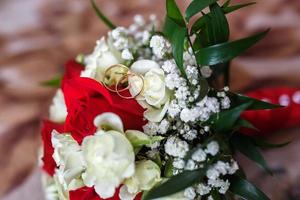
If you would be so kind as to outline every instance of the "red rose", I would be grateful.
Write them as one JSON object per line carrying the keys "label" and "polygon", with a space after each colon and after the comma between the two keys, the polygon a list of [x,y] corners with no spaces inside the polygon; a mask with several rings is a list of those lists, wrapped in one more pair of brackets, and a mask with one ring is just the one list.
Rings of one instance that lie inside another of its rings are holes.
{"label": "red rose", "polygon": [[74,78],[79,77],[81,72],[84,68],[84,66],[74,60],[69,60],[65,65],[65,70],[62,82],[63,84],[66,80]]}
{"label": "red rose", "polygon": [[[95,192],[94,188],[84,187],[73,191],[71,191],[69,192],[70,196],[70,200],[103,200],[102,198],[98,196],[99,195]],[[107,200],[120,200],[119,195],[119,189],[117,189],[113,197],[106,199]],[[135,198],[134,200],[140,200],[142,195],[142,193],[139,193]]]}
{"label": "red rose", "polygon": [[42,133],[43,149],[43,159],[42,157],[43,163],[43,169],[51,176],[53,176],[55,168],[56,168],[56,164],[52,156],[54,152],[51,141],[51,134],[53,130],[55,130],[59,132],[63,132],[64,128],[64,126],[65,125],[56,123],[46,120],[44,120],[42,126],[41,135]]}
{"label": "red rose", "polygon": [[279,88],[264,88],[249,92],[246,95],[259,100],[265,100],[271,103],[276,104],[285,104],[288,106],[281,108],[267,110],[263,110],[247,111],[242,114],[242,118],[246,119],[256,127],[258,131],[248,129],[244,129],[240,130],[245,134],[250,135],[266,136],[280,130],[297,126],[300,124],[300,99],[299,101],[300,93],[300,88],[277,87]]}
{"label": "red rose", "polygon": [[70,132],[74,139],[80,144],[85,136],[95,134],[96,128],[93,123],[95,117],[100,114],[106,112],[112,112],[120,116],[123,122],[125,130],[130,129],[141,130],[143,125],[147,122],[143,118],[144,109],[139,105],[135,99],[125,99],[120,97],[116,94],[108,91],[105,87],[95,80],[88,78],[79,77],[64,81],[62,90],[64,94],[68,113],[65,125],[65,132]]}
{"label": "red rose", "polygon": [[[52,156],[54,152],[51,141],[51,135],[53,130],[55,130],[62,133],[64,132],[64,124],[60,124],[52,122],[48,120],[44,120],[42,125],[41,136],[42,134],[43,148],[43,159],[42,157],[43,163],[43,169],[51,176],[53,176],[55,168],[56,168],[56,164]],[[65,71],[63,79],[63,82],[67,81],[66,80],[80,76],[80,73],[84,68],[85,67],[78,63],[74,60],[69,60],[65,65]]]}

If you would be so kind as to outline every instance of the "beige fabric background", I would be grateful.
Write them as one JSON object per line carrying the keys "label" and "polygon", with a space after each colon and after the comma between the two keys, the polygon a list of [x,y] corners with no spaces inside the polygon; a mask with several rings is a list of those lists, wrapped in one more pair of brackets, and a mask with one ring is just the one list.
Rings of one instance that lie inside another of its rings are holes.
{"label": "beige fabric background", "polygon": [[[0,161],[0,196],[4,200],[15,200],[19,199],[42,200],[42,194],[39,179],[39,172],[37,168],[37,152],[40,144],[39,129],[41,118],[47,116],[47,109],[54,91],[51,89],[40,87],[39,82],[50,78],[61,70],[64,62],[82,52],[87,53],[91,51],[96,40],[108,30],[95,16],[87,0],[0,0]],[[231,89],[242,92],[254,88],[271,85],[281,85],[300,86],[300,0],[259,0],[257,5],[229,15],[232,32],[232,38],[239,38],[270,26],[272,31],[267,38],[239,58],[234,60],[231,73]],[[286,140],[293,137],[294,142],[284,149],[268,151],[265,154],[272,167],[278,171],[276,178],[269,178],[259,170],[256,166],[241,158],[247,169],[249,176],[268,193],[272,200],[300,199],[300,153],[299,129],[282,131],[271,138],[275,141]],[[119,25],[128,25],[136,12],[147,16],[152,13],[156,13],[160,17],[164,16],[164,0],[98,0],[99,4],[108,16]],[[184,0],[178,0],[184,8]]]}

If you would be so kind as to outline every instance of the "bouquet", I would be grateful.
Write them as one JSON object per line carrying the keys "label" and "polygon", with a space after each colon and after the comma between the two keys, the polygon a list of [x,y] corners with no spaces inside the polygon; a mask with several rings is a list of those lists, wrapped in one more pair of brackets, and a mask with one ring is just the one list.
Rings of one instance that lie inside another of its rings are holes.
{"label": "bouquet", "polygon": [[153,14],[146,20],[140,15],[134,16],[134,23],[127,28],[115,25],[105,17],[93,0],[92,5],[98,15],[112,31],[97,41],[94,51],[87,55],[80,55],[75,59],[66,63],[63,77],[49,81],[45,84],[59,86],[49,111],[49,119],[43,121],[42,133],[43,147],[43,175],[46,199],[51,200],[87,200],[116,199],[127,200],[152,199],[167,200],[171,199],[182,200],[204,199],[211,200],[240,198],[251,200],[267,200],[267,196],[247,180],[245,174],[234,157],[235,152],[240,152],[255,162],[267,172],[272,173],[259,151],[258,147],[274,147],[282,144],[270,144],[258,138],[248,136],[243,129],[256,129],[251,123],[240,116],[243,112],[249,110],[271,109],[281,107],[232,92],[228,88],[230,61],[253,45],[265,36],[268,30],[234,41],[229,41],[229,26],[225,15],[251,4],[230,5],[230,0],[221,5],[217,0],[194,0],[187,6],[184,18],[174,0],[166,0],[166,15],[163,28]]}

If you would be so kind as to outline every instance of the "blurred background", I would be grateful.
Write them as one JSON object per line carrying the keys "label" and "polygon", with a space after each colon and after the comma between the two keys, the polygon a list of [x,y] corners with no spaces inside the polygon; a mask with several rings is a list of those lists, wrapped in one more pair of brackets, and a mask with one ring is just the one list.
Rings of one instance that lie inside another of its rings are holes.
{"label": "blurred background", "polygon": [[[39,129],[41,119],[47,116],[47,109],[55,90],[39,86],[40,82],[51,78],[62,70],[62,66],[67,59],[74,58],[77,54],[91,52],[97,39],[107,31],[106,27],[101,23],[92,10],[88,0],[0,0],[0,163],[0,199],[7,200],[25,199],[23,200],[43,200],[40,182],[40,173],[38,169],[37,154],[40,143]],[[300,0],[258,0],[257,4],[229,15],[232,39],[240,38],[268,27],[272,28],[271,33],[260,43],[232,62],[231,79],[231,90],[242,92],[261,87],[272,86],[300,86]],[[277,133],[267,138],[273,141],[285,141],[294,139],[290,145],[281,149],[264,151],[264,155],[277,174],[273,177],[269,177],[243,157],[240,158],[250,178],[267,193],[272,200],[300,200],[300,137],[298,133],[300,128],[295,128]],[[99,6],[116,24],[125,26],[131,23],[134,14],[139,13],[146,17],[153,13],[163,20],[164,13],[164,0],[98,0]],[[181,7],[185,7],[183,0],[177,0]]]}

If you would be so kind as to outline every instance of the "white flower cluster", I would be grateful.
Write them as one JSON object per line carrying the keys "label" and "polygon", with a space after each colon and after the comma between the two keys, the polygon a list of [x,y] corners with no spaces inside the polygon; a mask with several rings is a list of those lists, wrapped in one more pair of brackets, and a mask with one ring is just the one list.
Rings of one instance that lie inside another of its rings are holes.
{"label": "white flower cluster", "polygon": [[168,53],[170,53],[171,48],[171,44],[162,36],[156,35],[152,37],[150,41],[150,46],[152,49],[153,53],[156,57],[160,59],[164,58],[164,56]]}

